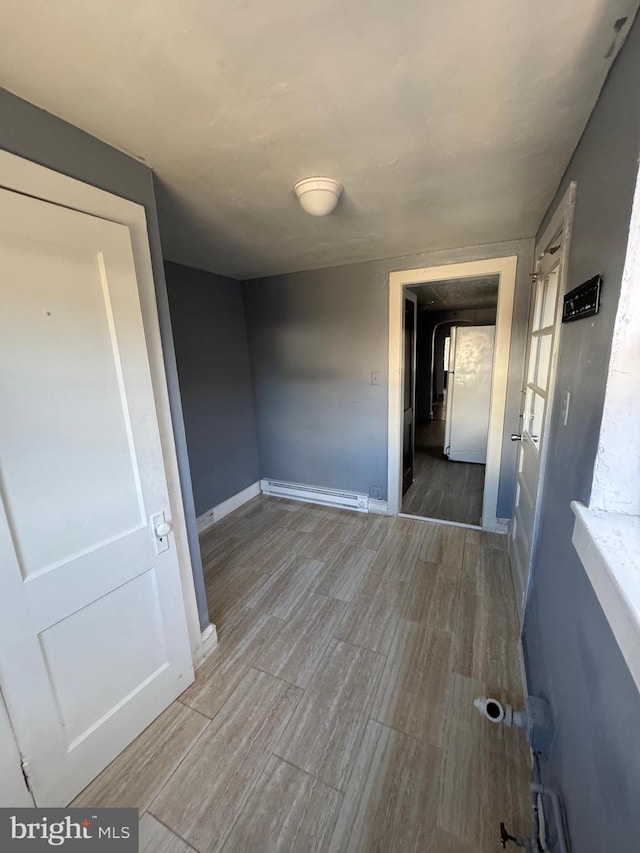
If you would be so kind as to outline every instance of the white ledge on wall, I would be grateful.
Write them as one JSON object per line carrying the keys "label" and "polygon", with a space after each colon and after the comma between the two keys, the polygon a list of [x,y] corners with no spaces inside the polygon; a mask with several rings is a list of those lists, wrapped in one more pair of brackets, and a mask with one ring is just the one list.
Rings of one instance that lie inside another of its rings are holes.
{"label": "white ledge on wall", "polygon": [[637,687],[640,691],[640,517],[607,512],[591,509],[579,502],[574,501],[570,505],[576,517],[572,540]]}

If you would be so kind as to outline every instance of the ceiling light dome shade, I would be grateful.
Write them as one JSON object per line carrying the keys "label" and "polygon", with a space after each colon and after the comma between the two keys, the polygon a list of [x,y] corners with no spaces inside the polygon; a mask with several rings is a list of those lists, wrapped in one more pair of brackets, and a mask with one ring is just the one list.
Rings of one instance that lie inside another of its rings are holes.
{"label": "ceiling light dome shade", "polygon": [[314,216],[326,216],[333,211],[343,190],[342,185],[336,180],[325,177],[310,177],[299,181],[294,187],[294,191],[302,208],[308,213]]}

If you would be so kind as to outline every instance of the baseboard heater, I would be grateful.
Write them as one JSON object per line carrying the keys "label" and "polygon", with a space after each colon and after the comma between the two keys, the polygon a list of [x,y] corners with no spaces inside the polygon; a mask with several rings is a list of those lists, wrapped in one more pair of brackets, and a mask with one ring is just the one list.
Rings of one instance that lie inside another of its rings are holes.
{"label": "baseboard heater", "polygon": [[368,512],[368,497],[365,495],[338,490],[273,480],[261,480],[261,489],[264,494],[329,506],[337,507],[362,512]]}

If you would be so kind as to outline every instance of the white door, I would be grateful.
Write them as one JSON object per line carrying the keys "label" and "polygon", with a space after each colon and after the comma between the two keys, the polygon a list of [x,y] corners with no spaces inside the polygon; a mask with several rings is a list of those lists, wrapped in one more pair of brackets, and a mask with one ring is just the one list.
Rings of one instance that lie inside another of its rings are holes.
{"label": "white door", "polygon": [[462,326],[452,329],[453,365],[448,375],[447,390],[447,421],[445,427],[445,452],[450,460],[486,464],[495,336],[495,326]]}
{"label": "white door", "polygon": [[561,310],[568,250],[568,238],[573,217],[573,185],[535,251],[536,266],[531,295],[529,321],[529,336],[522,396],[521,427],[519,433],[512,435],[512,439],[519,441],[515,503],[510,533],[509,550],[518,605],[523,614],[531,565],[534,557],[538,528],[547,435],[554,389],[555,370],[561,324]]}
{"label": "white door", "polygon": [[[64,806],[192,681],[193,674],[175,545],[168,530],[169,505],[129,232],[125,226],[0,189],[0,589],[0,686],[37,805]],[[164,512],[167,526],[158,528]]]}

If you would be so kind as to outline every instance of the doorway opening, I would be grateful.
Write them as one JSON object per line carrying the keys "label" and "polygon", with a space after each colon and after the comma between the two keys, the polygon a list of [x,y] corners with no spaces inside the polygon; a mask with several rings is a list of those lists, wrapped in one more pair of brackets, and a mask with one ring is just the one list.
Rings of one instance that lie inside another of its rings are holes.
{"label": "doorway opening", "polygon": [[390,273],[389,348],[388,512],[392,514],[406,514],[433,520],[505,532],[507,527],[497,516],[512,319],[517,257],[504,257]]}
{"label": "doorway opening", "polygon": [[[417,285],[406,289],[405,302],[410,295],[416,296],[415,364],[409,364],[405,348],[405,389],[408,375],[415,373],[413,442],[403,434],[403,456],[404,462],[402,513],[446,521],[481,526],[495,338],[499,277],[494,274],[467,279],[449,279]],[[408,456],[412,460],[411,477],[406,474]],[[405,337],[410,332],[405,321]]]}

